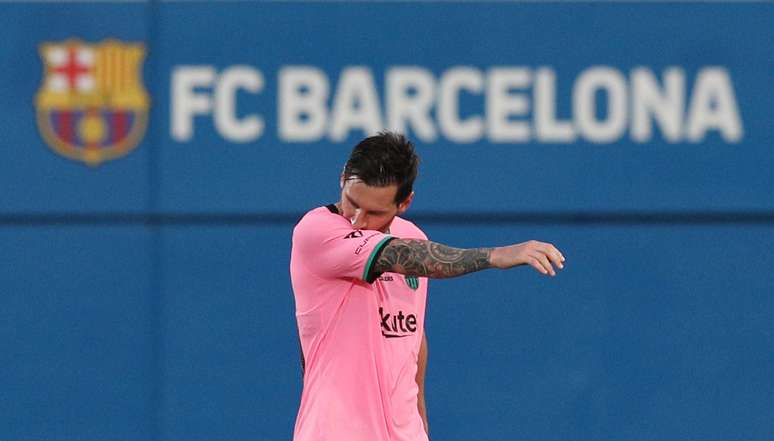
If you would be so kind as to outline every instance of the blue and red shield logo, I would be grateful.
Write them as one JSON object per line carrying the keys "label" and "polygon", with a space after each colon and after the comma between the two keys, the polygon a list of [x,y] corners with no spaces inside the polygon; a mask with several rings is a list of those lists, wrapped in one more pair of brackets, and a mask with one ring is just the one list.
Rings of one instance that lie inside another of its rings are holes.
{"label": "blue and red shield logo", "polygon": [[47,144],[59,154],[92,166],[123,156],[136,147],[146,131],[149,103],[149,97],[141,81],[141,69],[145,52],[142,45],[124,43],[114,40],[107,40],[97,44],[87,44],[75,39],[57,43],[45,43],[40,46],[40,54],[45,66],[43,83],[36,97],[37,119],[40,132]]}

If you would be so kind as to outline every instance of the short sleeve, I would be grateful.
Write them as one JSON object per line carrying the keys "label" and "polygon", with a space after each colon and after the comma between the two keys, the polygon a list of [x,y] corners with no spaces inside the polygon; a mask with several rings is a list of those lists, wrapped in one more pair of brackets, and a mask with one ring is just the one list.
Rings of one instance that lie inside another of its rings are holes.
{"label": "short sleeve", "polygon": [[380,275],[373,271],[373,266],[381,251],[393,237],[382,232],[371,230],[353,230],[347,221],[334,214],[323,213],[305,217],[296,227],[293,234],[293,253],[295,258],[302,262],[304,269],[324,278],[356,278],[371,283]]}

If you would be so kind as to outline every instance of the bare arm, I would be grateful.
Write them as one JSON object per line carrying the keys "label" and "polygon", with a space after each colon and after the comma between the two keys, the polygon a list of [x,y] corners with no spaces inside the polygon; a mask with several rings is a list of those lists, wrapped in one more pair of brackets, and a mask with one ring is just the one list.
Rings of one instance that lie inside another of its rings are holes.
{"label": "bare arm", "polygon": [[407,275],[435,278],[449,278],[489,268],[507,268],[527,264],[544,274],[554,276],[555,272],[552,264],[563,269],[564,256],[551,244],[535,241],[495,248],[481,248],[461,249],[426,240],[406,239],[394,239],[385,246],[374,265],[374,270],[379,273],[386,272],[394,272]]}
{"label": "bare arm", "polygon": [[386,245],[376,262],[374,268],[378,272],[395,272],[408,275],[436,278],[448,278],[491,267],[489,260],[491,248],[464,249],[454,248],[426,240],[396,239]]}
{"label": "bare arm", "polygon": [[419,389],[418,396],[418,410],[423,422],[426,433],[429,434],[429,430],[425,400],[424,388],[426,367],[427,365],[427,343],[426,334],[423,334],[423,336],[418,357],[418,365],[416,377],[416,381]]}

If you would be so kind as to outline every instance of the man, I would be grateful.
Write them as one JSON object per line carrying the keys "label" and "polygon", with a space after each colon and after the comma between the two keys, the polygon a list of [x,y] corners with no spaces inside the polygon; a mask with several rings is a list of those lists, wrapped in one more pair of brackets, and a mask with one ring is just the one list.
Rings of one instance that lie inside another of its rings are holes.
{"label": "man", "polygon": [[554,266],[563,268],[564,257],[553,245],[534,241],[497,248],[458,249],[429,241],[423,232],[412,223],[399,217],[409,208],[414,197],[413,187],[419,160],[411,143],[402,135],[385,132],[363,140],[354,148],[340,178],[341,198],[338,203],[310,210],[296,225],[293,234],[290,266],[304,370],[303,389],[294,435],[294,441],[427,441],[427,419],[424,401],[424,379],[427,354],[424,320],[428,278],[452,277],[488,268],[507,268],[527,264],[544,274],[555,276]]}

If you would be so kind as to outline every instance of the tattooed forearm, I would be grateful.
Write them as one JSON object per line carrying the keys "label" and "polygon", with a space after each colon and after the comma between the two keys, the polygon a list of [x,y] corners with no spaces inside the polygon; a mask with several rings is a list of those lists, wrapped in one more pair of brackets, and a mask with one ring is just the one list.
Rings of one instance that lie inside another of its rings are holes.
{"label": "tattooed forearm", "polygon": [[407,275],[435,278],[444,278],[453,277],[492,267],[489,259],[492,248],[460,249],[429,241],[422,240],[394,239],[385,246],[374,266],[375,272],[395,272]]}

